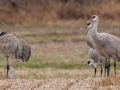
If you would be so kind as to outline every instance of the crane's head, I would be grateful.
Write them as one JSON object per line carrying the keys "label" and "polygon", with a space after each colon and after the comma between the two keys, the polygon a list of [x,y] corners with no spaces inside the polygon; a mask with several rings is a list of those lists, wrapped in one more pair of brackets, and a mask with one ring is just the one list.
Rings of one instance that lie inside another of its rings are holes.
{"label": "crane's head", "polygon": [[10,79],[13,78],[14,74],[14,68],[13,67],[9,67],[8,72],[8,76]]}
{"label": "crane's head", "polygon": [[83,30],[85,28],[91,28],[92,27],[92,23],[88,22],[87,25],[80,29],[81,30]]}
{"label": "crane's head", "polygon": [[13,67],[9,67],[9,72],[14,72],[14,71]]}
{"label": "crane's head", "polygon": [[91,28],[92,27],[92,23],[88,22],[87,25],[88,28]]}
{"label": "crane's head", "polygon": [[97,15],[93,15],[91,19],[86,22],[93,22],[91,21],[98,22],[98,16]]}
{"label": "crane's head", "polygon": [[93,64],[94,62],[94,60],[93,59],[89,59],[87,63],[88,63],[89,66]]}

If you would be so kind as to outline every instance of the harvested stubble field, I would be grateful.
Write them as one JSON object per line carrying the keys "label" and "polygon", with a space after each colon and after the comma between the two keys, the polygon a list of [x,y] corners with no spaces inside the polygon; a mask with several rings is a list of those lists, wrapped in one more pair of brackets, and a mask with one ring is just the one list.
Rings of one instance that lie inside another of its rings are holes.
{"label": "harvested stubble field", "polygon": [[[113,60],[110,62],[112,62],[111,67],[111,76],[106,78],[107,77],[100,78],[100,66],[98,67],[97,74],[97,78],[93,78],[93,75],[94,71],[91,67],[87,66],[87,57],[88,59],[87,53],[90,48],[86,43],[85,39],[87,31],[87,29],[86,29],[82,31],[78,30],[83,26],[84,22],[82,22],[78,28],[78,26],[74,27],[69,25],[70,27],[67,26],[68,24],[65,26],[56,26],[56,24],[52,26],[38,26],[34,27],[30,26],[26,27],[17,26],[13,27],[14,26],[9,26],[9,30],[3,27],[1,27],[0,31],[6,31],[11,33],[15,35],[19,38],[24,39],[29,43],[32,51],[32,55],[29,61],[24,63],[21,62],[23,61],[12,59],[14,58],[10,58],[10,66],[12,66],[15,70],[15,74],[13,79],[5,79],[5,75],[4,77],[5,71],[6,61],[5,57],[1,55],[0,58],[0,90],[97,90],[114,90],[118,90],[120,86],[120,80],[119,82],[120,76],[120,66],[119,68],[120,63],[117,63],[117,76],[114,76],[113,69]],[[115,35],[119,37],[120,37],[119,25],[114,26],[111,22],[106,22],[106,25],[104,22],[104,25],[100,24],[99,27],[99,31],[102,32],[107,32]],[[108,23],[112,26],[107,26]],[[78,24],[78,21],[74,22]]]}
{"label": "harvested stubble field", "polygon": [[116,90],[120,90],[119,89],[120,80],[119,82],[120,77],[118,76],[109,76],[111,77],[103,78],[99,79],[99,78],[94,79],[90,78],[79,78],[75,79],[71,78],[65,78],[43,79],[38,80],[40,79],[8,79],[0,80],[0,89],[7,90],[114,90],[112,89]]}

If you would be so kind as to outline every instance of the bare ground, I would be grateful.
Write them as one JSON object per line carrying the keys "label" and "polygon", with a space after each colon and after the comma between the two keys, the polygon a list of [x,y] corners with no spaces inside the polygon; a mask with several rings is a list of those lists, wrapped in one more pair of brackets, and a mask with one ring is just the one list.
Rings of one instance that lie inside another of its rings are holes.
{"label": "bare ground", "polygon": [[0,90],[119,90],[120,85],[119,87],[120,81],[117,79],[120,79],[120,76],[112,76],[105,78],[100,78],[102,79],[98,78],[86,78],[86,77],[74,79],[68,78],[62,78],[46,79],[1,79],[0,82]]}
{"label": "bare ground", "polygon": [[[120,85],[120,72],[117,71],[117,76],[112,75],[108,77],[104,77],[100,78],[100,72],[97,73],[97,78],[93,78],[93,72],[92,69],[85,70],[81,70],[73,69],[69,70],[53,69],[48,68],[46,69],[28,69],[22,68],[22,70],[16,69],[15,71],[15,75],[13,79],[5,79],[4,76],[0,78],[0,90],[119,90]],[[91,74],[92,76],[90,76]],[[2,73],[2,70],[1,71]]]}

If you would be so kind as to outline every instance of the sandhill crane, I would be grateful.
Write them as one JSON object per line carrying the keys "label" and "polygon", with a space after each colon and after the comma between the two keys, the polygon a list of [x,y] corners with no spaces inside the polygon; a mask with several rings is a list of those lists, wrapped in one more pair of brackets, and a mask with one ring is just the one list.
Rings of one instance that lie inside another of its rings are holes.
{"label": "sandhill crane", "polygon": [[[8,78],[11,78],[9,79],[13,78],[14,74],[14,70],[13,67],[9,67],[8,72]],[[6,69],[6,73],[7,75],[7,71]]]}
{"label": "sandhill crane", "polygon": [[20,59],[24,62],[28,60],[31,55],[31,52],[30,47],[26,42],[26,41],[18,39],[17,37],[11,34],[4,32],[3,31],[0,35],[0,54],[2,54],[6,56],[7,60],[7,79],[8,77],[9,63],[8,58],[11,57],[15,58]]}
{"label": "sandhill crane", "polygon": [[[9,64],[8,58],[11,57],[18,59],[21,59],[23,62],[28,61],[31,55],[31,51],[30,47],[25,40],[19,39],[15,36],[11,34],[4,32],[3,31],[0,35],[0,54],[2,54],[6,56],[7,60],[7,68],[6,66],[7,70],[7,76],[6,76],[8,79]],[[0,20],[0,23],[7,27],[8,29],[8,26],[2,22]]]}
{"label": "sandhill crane", "polygon": [[91,48],[88,52],[88,58],[89,56],[88,63],[89,67],[91,64],[93,69],[94,67],[94,79],[96,75],[96,69],[99,63],[101,63],[101,78],[102,76],[102,62],[106,62],[105,61],[106,58],[100,55],[96,50]]}
{"label": "sandhill crane", "polygon": [[[90,46],[91,48],[96,49],[95,51],[97,52],[97,54],[99,54],[99,56],[103,57],[104,60],[103,61],[105,60],[105,57],[104,57],[100,55],[99,51],[96,46],[93,40],[91,35],[92,35],[91,30],[93,25],[92,23],[87,23],[87,25],[81,29],[79,30],[85,29],[84,28],[89,28],[88,33],[87,32],[86,40],[88,45]],[[102,69],[102,62],[101,62],[101,76],[102,76],[102,71],[104,70]],[[101,60],[102,61],[102,60]]]}
{"label": "sandhill crane", "polygon": [[87,22],[89,22],[93,21],[94,23],[91,31],[92,33],[92,35],[91,35],[94,41],[98,47],[98,48],[102,55],[108,58],[107,62],[106,60],[107,75],[108,77],[109,75],[110,64],[109,61],[111,56],[114,60],[114,71],[116,76],[116,60],[120,62],[120,39],[117,37],[113,35],[106,33],[100,33],[97,31],[98,21],[98,16],[97,15],[93,15],[92,18]]}
{"label": "sandhill crane", "polygon": [[90,23],[87,23],[87,25],[79,30],[83,30],[85,28],[89,28],[86,38],[86,41],[89,46],[94,49],[95,48],[95,44],[91,36],[92,32],[91,34],[92,24]]}

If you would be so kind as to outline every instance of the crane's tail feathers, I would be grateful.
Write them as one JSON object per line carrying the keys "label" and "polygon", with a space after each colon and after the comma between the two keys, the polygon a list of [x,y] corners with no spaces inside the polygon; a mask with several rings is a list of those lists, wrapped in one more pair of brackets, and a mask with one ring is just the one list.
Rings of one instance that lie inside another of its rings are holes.
{"label": "crane's tail feathers", "polygon": [[28,61],[31,55],[31,51],[30,47],[27,43],[26,41],[21,39],[20,42],[21,40],[22,45],[21,58],[23,61]]}
{"label": "crane's tail feathers", "polygon": [[18,45],[15,53],[16,53],[15,57],[22,60],[24,62],[28,61],[31,55],[31,51],[30,47],[25,40],[20,39],[20,41],[19,45]]}

